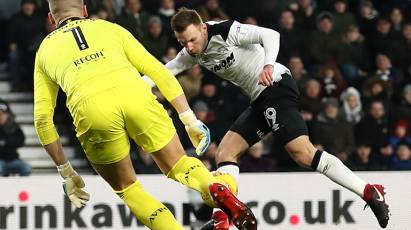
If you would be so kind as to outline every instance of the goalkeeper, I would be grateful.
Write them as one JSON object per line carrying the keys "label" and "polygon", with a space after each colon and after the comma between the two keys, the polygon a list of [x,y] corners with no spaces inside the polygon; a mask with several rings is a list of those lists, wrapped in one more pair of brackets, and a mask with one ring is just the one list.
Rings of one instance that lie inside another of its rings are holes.
{"label": "goalkeeper", "polygon": [[34,94],[35,98],[34,121],[37,133],[42,144],[55,163],[63,179],[64,190],[74,205],[80,209],[89,199],[89,194],[84,191],[84,181],[74,170],[66,158],[53,122],[53,117],[57,94],[60,86],[67,96],[67,106],[73,118],[77,136],[92,166],[111,186],[143,224],[152,229],[174,230],[183,228],[175,219],[171,212],[160,202],[145,191],[137,180],[129,155],[129,137],[146,151],[151,153],[155,161],[166,176],[200,192],[206,203],[214,207],[219,206],[228,213],[240,229],[251,226],[255,229],[256,223],[254,217],[248,208],[242,203],[206,169],[204,165],[196,158],[186,156],[170,118],[151,92],[151,87],[141,79],[139,72],[150,76],[177,111],[198,153],[204,152],[210,141],[210,135],[207,127],[198,120],[190,109],[180,86],[171,73],[158,61],[148,53],[132,35],[120,26],[101,20],[87,20],[87,11],[82,0],[49,0],[50,11],[49,16],[50,22],[58,28],[45,38],[36,55],[34,78]]}

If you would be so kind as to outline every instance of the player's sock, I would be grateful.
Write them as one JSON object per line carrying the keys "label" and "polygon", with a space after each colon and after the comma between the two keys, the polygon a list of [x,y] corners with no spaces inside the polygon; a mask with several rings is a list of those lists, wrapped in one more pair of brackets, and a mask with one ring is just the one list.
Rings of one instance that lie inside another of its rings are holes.
{"label": "player's sock", "polygon": [[172,214],[167,207],[155,198],[145,191],[141,184],[137,181],[132,184],[126,188],[120,191],[115,191],[116,194],[122,198],[127,205],[131,210],[140,222],[146,226],[151,229],[162,230],[185,230],[176,220]]}
{"label": "player's sock", "polygon": [[227,173],[234,177],[235,180],[238,184],[239,176],[239,167],[237,163],[233,162],[226,161],[224,162],[218,163],[218,167],[217,171],[220,172]]}
{"label": "player's sock", "polygon": [[317,171],[323,174],[333,181],[359,195],[362,199],[364,190],[366,183],[352,172],[352,171],[343,164],[340,159],[324,151],[317,150],[311,165],[312,169]]}
{"label": "player's sock", "polygon": [[203,199],[205,203],[212,207],[217,207],[210,195],[209,190],[209,185],[218,182],[218,181],[210,172],[199,159],[193,157],[183,156],[178,161],[166,176],[177,181],[191,188],[200,192]]}
{"label": "player's sock", "polygon": [[[239,178],[239,167],[237,163],[233,162],[226,161],[224,162],[218,163],[216,172],[220,172],[224,174],[223,175],[217,175],[216,177],[219,181],[223,181],[226,184],[228,184],[233,193],[237,195],[238,193],[238,188],[237,186]],[[221,211],[222,210],[218,208],[214,208],[212,213],[217,213]],[[234,181],[228,179],[224,173],[225,174],[231,175],[234,180]]]}

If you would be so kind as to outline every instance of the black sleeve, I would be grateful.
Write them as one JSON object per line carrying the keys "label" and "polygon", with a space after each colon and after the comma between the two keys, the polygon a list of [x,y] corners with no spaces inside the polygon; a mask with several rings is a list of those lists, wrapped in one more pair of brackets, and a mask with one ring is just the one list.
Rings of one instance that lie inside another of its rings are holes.
{"label": "black sleeve", "polygon": [[235,20],[228,20],[219,23],[213,24],[207,24],[208,30],[208,39],[210,40],[212,36],[219,35],[223,36],[222,37],[225,41],[227,40],[230,29],[234,21]]}
{"label": "black sleeve", "polygon": [[6,128],[8,129],[4,130],[5,138],[4,137],[5,143],[5,147],[9,148],[11,147],[16,148],[20,147],[24,145],[25,137],[25,136],[22,130],[17,123],[13,123],[13,124]]}

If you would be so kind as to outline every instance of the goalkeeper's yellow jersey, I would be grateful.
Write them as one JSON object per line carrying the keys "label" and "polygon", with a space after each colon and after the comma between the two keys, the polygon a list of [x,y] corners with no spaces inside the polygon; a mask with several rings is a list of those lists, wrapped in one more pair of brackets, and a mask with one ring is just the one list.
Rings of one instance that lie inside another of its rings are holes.
{"label": "goalkeeper's yellow jersey", "polygon": [[72,18],[63,22],[58,29],[49,34],[43,41],[36,55],[34,78],[34,100],[35,104],[34,115],[35,126],[41,142],[44,146],[59,139],[53,123],[54,109],[59,88],[61,88],[67,96],[67,105],[72,115],[76,112],[76,106],[83,100],[93,95],[106,90],[118,84],[128,82],[132,84],[146,84],[141,78],[139,72],[147,75],[154,81],[166,98],[170,101],[183,94],[181,87],[170,71],[150,54],[144,48],[130,33],[119,25],[102,20]]}

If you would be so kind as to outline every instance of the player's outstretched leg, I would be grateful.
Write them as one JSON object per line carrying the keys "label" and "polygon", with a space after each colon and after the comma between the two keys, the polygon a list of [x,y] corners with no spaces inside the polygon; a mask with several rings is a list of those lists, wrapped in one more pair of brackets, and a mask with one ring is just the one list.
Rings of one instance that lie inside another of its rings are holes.
{"label": "player's outstretched leg", "polygon": [[222,183],[208,171],[201,161],[194,157],[182,156],[181,158],[170,171],[167,176],[185,185],[200,192],[206,204],[212,207],[218,207],[228,214],[228,215],[235,225],[240,229],[256,229],[257,224],[254,216],[249,208],[239,200],[236,197],[227,186]]}
{"label": "player's outstretched leg", "polygon": [[97,164],[93,164],[94,169],[110,184],[116,194],[120,196],[140,222],[151,229],[160,230],[184,230],[183,226],[179,224],[167,207],[155,198],[145,191],[141,184],[136,179],[134,170],[129,155],[127,157],[115,163],[106,165]]}
{"label": "player's outstretched leg", "polygon": [[381,227],[385,228],[387,226],[389,217],[389,211],[388,206],[385,201],[385,195],[383,187],[380,185],[369,185],[356,175],[335,156],[324,151],[317,150],[308,139],[308,136],[301,136],[294,139],[285,145],[285,149],[298,164],[302,166],[319,172],[326,176],[333,181],[357,194],[359,196],[370,206],[376,217]]}
{"label": "player's outstretched leg", "polygon": [[255,218],[247,206],[236,198],[234,194],[221,182],[215,177],[210,172],[199,159],[186,156],[177,136],[174,136],[170,143],[158,151],[153,153],[153,157],[160,168],[168,177],[177,181],[201,193],[202,196],[205,203],[212,207],[219,207],[228,214],[235,224],[238,224],[238,229],[246,229],[241,226],[248,226],[246,225],[256,226],[257,224]]}

